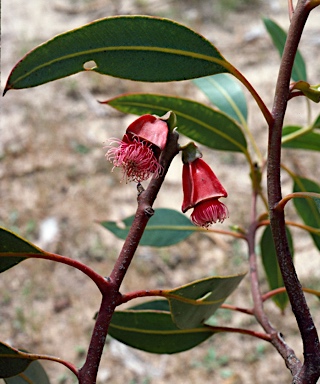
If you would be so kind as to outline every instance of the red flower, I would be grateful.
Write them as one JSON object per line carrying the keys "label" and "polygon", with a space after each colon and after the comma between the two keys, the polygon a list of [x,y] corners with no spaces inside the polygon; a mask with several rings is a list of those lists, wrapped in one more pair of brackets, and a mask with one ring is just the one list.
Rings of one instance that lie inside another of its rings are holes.
{"label": "red flower", "polygon": [[[131,181],[140,182],[147,179],[153,174],[160,175],[163,169],[159,162],[159,157],[166,144],[168,132],[168,126],[166,122],[152,115],[143,115],[132,123],[127,129],[125,134],[122,140],[113,138],[109,140],[111,145],[105,148],[109,148],[106,157],[109,161],[113,163],[114,167],[122,167],[126,180]],[[112,144],[118,144],[114,148]]]}
{"label": "red flower", "polygon": [[182,177],[184,198],[182,206],[182,212],[185,212],[191,208],[195,208],[190,218],[194,224],[199,226],[208,227],[209,225],[218,221],[223,222],[229,215],[227,207],[219,201],[219,197],[227,197],[227,193],[216,176],[207,163],[200,158],[197,158],[193,161],[184,163],[183,168],[183,173]]}

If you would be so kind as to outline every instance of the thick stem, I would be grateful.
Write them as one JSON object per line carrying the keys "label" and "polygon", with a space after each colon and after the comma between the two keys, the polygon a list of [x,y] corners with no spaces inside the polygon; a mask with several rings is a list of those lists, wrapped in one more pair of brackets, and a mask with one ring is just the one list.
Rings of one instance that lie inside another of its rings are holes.
{"label": "thick stem", "polygon": [[108,284],[102,294],[103,296],[99,312],[97,316],[90,343],[86,360],[83,366],[79,371],[79,384],[95,384],[99,366],[110,322],[116,306],[121,302],[121,295],[119,291],[122,282],[129,267],[149,219],[153,214],[152,206],[161,187],[171,162],[179,151],[178,142],[178,135],[175,131],[168,134],[168,139],[166,147],[161,155],[160,162],[163,167],[164,171],[159,177],[155,177],[151,180],[147,189],[139,194],[138,199],[138,206],[135,217],[127,237],[111,274],[109,278],[107,278]]}
{"label": "thick stem", "polygon": [[78,376],[79,384],[95,384],[99,366],[103,350],[105,343],[109,325],[116,305],[116,299],[118,294],[117,290],[109,289],[103,296],[101,304],[100,309],[97,316],[88,351],[86,360],[84,365],[79,369]]}
{"label": "thick stem", "polygon": [[293,375],[300,369],[302,365],[295,355],[294,351],[287,345],[279,332],[271,324],[264,310],[262,295],[260,289],[257,260],[257,256],[255,252],[255,243],[256,231],[258,227],[258,224],[256,220],[257,200],[257,192],[254,192],[252,200],[251,225],[248,231],[247,239],[249,256],[250,274],[251,289],[254,306],[253,307],[253,313],[259,323],[268,334],[271,342],[283,358],[288,368],[289,368]]}
{"label": "thick stem", "polygon": [[295,56],[302,33],[310,11],[307,6],[308,0],[300,0],[297,5],[293,15],[286,42],[279,71],[272,114],[274,121],[269,126],[268,161],[267,177],[270,218],[270,222],[279,265],[295,317],[302,337],[305,361],[303,367],[295,372],[293,382],[295,383],[312,384],[316,382],[320,374],[320,356],[319,341],[316,329],[303,293],[301,285],[297,276],[290,252],[288,242],[286,235],[284,214],[283,210],[279,211],[274,208],[282,198],[280,175],[281,151],[281,139],[284,116],[286,111],[288,99],[290,91],[290,78]]}

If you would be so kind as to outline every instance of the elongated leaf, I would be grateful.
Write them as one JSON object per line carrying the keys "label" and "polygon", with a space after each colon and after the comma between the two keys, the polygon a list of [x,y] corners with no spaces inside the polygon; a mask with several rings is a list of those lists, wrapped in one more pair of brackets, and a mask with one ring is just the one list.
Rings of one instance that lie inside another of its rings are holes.
{"label": "elongated leaf", "polygon": [[31,355],[20,351],[4,343],[0,342],[0,378],[6,378],[17,375],[26,370],[29,365],[35,358]]}
{"label": "elongated leaf", "polygon": [[74,74],[85,70],[83,65],[90,61],[94,61],[96,65],[91,70],[99,73],[132,80],[156,82],[163,82],[175,80],[185,80],[229,71],[226,68],[227,62],[215,47],[205,38],[186,27],[170,20],[145,16],[120,16],[101,19],[77,29],[72,30],[57,36],[29,52],[13,69],[8,80],[5,90],[31,87]]}
{"label": "elongated leaf", "polygon": [[[314,127],[313,131],[307,131],[304,133],[304,128],[297,126],[287,126],[283,128],[282,137],[283,142],[282,146],[285,148],[293,148],[320,151],[320,131]],[[302,135],[296,135],[302,133]]]}
{"label": "elongated leaf", "polygon": [[173,322],[170,312],[158,310],[135,310],[131,309],[124,311],[116,311],[113,315],[109,330],[109,334],[115,339],[132,347],[149,352],[159,354],[172,354],[182,352],[197,346],[208,338],[214,334],[204,326],[200,326],[184,330],[178,328]]}
{"label": "elongated leaf", "polygon": [[233,120],[223,113],[196,102],[187,99],[162,95],[150,94],[125,94],[107,101],[103,102],[123,112],[141,115],[149,113],[161,116],[169,110],[173,111],[177,117],[178,130],[179,132],[200,143],[214,149],[239,152],[247,152],[247,143],[240,126]]}
{"label": "elongated leaf", "polygon": [[[301,199],[293,199],[294,205],[298,213],[306,225],[316,228],[320,228],[320,215],[318,206],[319,204],[319,200],[307,199]],[[293,192],[313,192],[320,193],[320,186],[315,182],[309,179],[296,176],[295,175],[294,180]],[[310,234],[317,248],[320,250],[320,236],[311,232]]]}
{"label": "elongated leaf", "polygon": [[182,329],[186,329],[196,327],[202,324],[211,316],[215,313],[215,312],[227,298],[237,287],[245,275],[244,274],[230,276],[218,277],[217,276],[195,281],[181,287],[163,292],[169,301],[173,320],[178,327]]}
{"label": "elongated leaf", "polygon": [[[278,263],[270,226],[267,226],[265,229],[260,241],[260,245],[262,261],[269,285],[271,290],[279,288],[284,286],[283,280]],[[288,303],[288,297],[287,293],[280,293],[272,298],[278,307],[283,311],[286,307]],[[293,257],[294,253],[292,238],[289,230],[286,228],[287,235],[290,249],[292,257]]]}
{"label": "elongated leaf", "polygon": [[24,257],[17,257],[7,256],[8,254],[21,253],[46,253],[40,249],[26,240],[6,229],[0,227],[0,273],[14,266],[19,263],[25,259]]}
{"label": "elongated leaf", "polygon": [[[286,32],[279,26],[275,22],[268,18],[263,18],[263,21],[267,30],[270,35],[275,46],[279,52],[280,56],[282,56],[287,36]],[[304,80],[305,82],[307,79],[306,68],[304,60],[302,56],[298,50],[295,58],[291,76],[294,81]]]}
{"label": "elongated leaf", "polygon": [[219,74],[212,76],[206,77],[193,80],[193,81],[206,95],[213,104],[232,118],[243,124],[247,119],[247,106],[245,96],[239,83],[229,74]]}
{"label": "elongated leaf", "polygon": [[[169,246],[177,243],[185,239],[193,233],[192,227],[196,228],[191,223],[189,219],[184,215],[177,211],[169,209],[160,208],[155,210],[155,214],[150,219],[139,245],[159,247]],[[116,236],[122,239],[126,238],[134,218],[134,216],[130,216],[120,223],[109,221],[104,221],[100,222],[101,225],[110,231]]]}
{"label": "elongated leaf", "polygon": [[41,364],[37,361],[33,361],[27,368],[24,372],[21,373],[16,376],[11,377],[4,380],[6,384],[50,384],[49,378],[48,377],[44,369]]}

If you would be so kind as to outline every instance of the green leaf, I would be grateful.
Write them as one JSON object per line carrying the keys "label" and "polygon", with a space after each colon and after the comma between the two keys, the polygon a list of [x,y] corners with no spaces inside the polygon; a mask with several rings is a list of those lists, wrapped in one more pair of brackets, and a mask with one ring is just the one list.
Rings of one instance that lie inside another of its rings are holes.
{"label": "green leaf", "polygon": [[[270,289],[273,290],[284,286],[284,284],[280,269],[278,264],[276,252],[274,245],[272,234],[270,226],[267,226],[265,229],[260,241],[260,245],[262,261],[269,285]],[[281,293],[277,295],[272,297],[273,300],[279,308],[283,311],[288,303],[288,297],[287,293]],[[293,251],[294,251],[292,239],[290,232],[288,228],[286,228],[290,251],[293,258]]]}
{"label": "green leaf", "polygon": [[37,361],[33,361],[27,368],[24,372],[19,374],[16,376],[11,377],[4,380],[6,384],[50,384],[49,378],[48,377],[44,369],[41,364]]}
{"label": "green leaf", "polygon": [[[292,199],[297,212],[300,216],[305,224],[311,227],[320,228],[319,199],[310,199],[308,198],[304,199],[301,198],[297,199]],[[311,192],[320,193],[320,185],[310,179],[299,177],[295,175],[294,180],[293,192]],[[314,233],[310,233],[311,236],[317,248],[320,250],[320,236]]]}
{"label": "green leaf", "polygon": [[194,83],[204,92],[211,102],[228,115],[242,124],[247,121],[247,106],[245,96],[240,85],[233,77],[228,74],[220,74],[212,76],[206,77],[193,80]]}
{"label": "green leaf", "polygon": [[316,128],[320,128],[320,113],[315,120],[313,124],[313,127]]}
{"label": "green leaf", "polygon": [[[155,210],[155,214],[150,219],[139,244],[146,246],[163,247],[173,245],[185,239],[193,233],[192,226],[196,231],[196,227],[192,225],[189,219],[181,213],[177,211],[169,209],[160,208]],[[100,222],[101,225],[110,231],[119,238],[126,239],[132,223],[134,219],[134,216],[130,216],[122,221],[121,223],[112,221],[104,221]]]}
{"label": "green leaf", "polygon": [[[118,311],[114,312],[109,329],[109,335],[121,342],[135,348],[149,352],[159,354],[172,354],[182,352],[197,346],[208,338],[214,333],[205,326],[200,326],[184,330],[178,328],[172,320],[170,312],[156,309],[150,309],[142,310],[133,308],[125,311]],[[153,307],[158,308],[158,304],[148,304],[148,308]]]}
{"label": "green leaf", "polygon": [[0,378],[6,378],[17,375],[25,371],[29,365],[36,358],[31,355],[20,351],[4,343],[0,342]]}
{"label": "green leaf", "polygon": [[[279,26],[275,22],[268,18],[263,18],[263,21],[268,32],[272,39],[273,43],[279,52],[280,56],[282,56],[287,36],[286,32]],[[302,56],[299,51],[297,51],[292,70],[291,78],[295,81],[303,80],[306,81],[307,79],[306,68],[304,60]]]}
{"label": "green leaf", "polygon": [[16,265],[25,259],[25,257],[17,256],[18,257],[8,256],[10,254],[14,255],[16,253],[38,253],[42,254],[46,253],[31,243],[10,231],[4,228],[0,227],[0,273]]}
{"label": "green leaf", "polygon": [[125,113],[130,113],[140,115],[149,113],[161,116],[169,110],[173,111],[177,117],[178,131],[195,141],[208,147],[214,149],[247,153],[247,143],[240,126],[232,119],[231,119],[224,113],[188,99],[154,94],[126,94],[103,102]]}
{"label": "green leaf", "polygon": [[149,301],[130,307],[131,310],[156,310],[161,311],[170,312],[170,308],[168,300],[161,300],[157,299],[155,300]]}
{"label": "green leaf", "polygon": [[308,98],[316,103],[320,103],[320,84],[315,85],[311,85],[308,83],[304,81],[298,81],[292,86],[291,90],[292,90],[296,89],[300,91]]}
{"label": "green leaf", "polygon": [[92,61],[96,63],[89,70],[99,73],[127,79],[152,82],[164,82],[176,80],[185,80],[220,73],[227,72],[230,65],[213,45],[203,37],[192,30],[171,20],[145,16],[118,16],[101,19],[78,28],[59,35],[32,50],[17,63],[10,75],[4,91],[32,87],[86,70],[84,64]]}
{"label": "green leaf", "polygon": [[320,131],[314,128],[313,131],[299,126],[287,126],[283,128],[282,135],[282,142],[283,140],[282,146],[285,148],[292,148],[309,150],[320,151]]}
{"label": "green leaf", "polygon": [[215,312],[223,303],[227,298],[237,287],[245,275],[246,274],[238,274],[240,275],[226,276],[217,276],[195,281],[181,287],[170,290],[164,292],[165,297],[169,300],[173,320],[178,327],[182,329],[187,329],[199,326],[215,313]]}

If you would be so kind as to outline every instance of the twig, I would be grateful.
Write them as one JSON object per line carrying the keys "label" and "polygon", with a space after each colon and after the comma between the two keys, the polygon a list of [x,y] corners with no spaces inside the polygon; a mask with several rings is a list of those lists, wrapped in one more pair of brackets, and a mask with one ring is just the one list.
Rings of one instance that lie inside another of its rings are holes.
{"label": "twig", "polygon": [[96,285],[101,292],[105,292],[104,291],[108,285],[108,281],[102,276],[93,270],[93,269],[79,261],[68,257],[53,253],[46,252],[40,253],[31,253],[17,252],[13,253],[9,252],[2,252],[0,257],[7,257],[18,258],[22,257],[27,259],[30,258],[34,258],[48,260],[68,265],[82,272],[90,278]]}
{"label": "twig", "polygon": [[216,326],[212,326],[205,324],[205,326],[209,328],[212,331],[216,333],[226,332],[231,333],[237,333],[249,335],[266,341],[271,342],[271,337],[267,334],[240,328],[224,327]]}
{"label": "twig", "polygon": [[[278,294],[286,292],[286,288],[285,287],[281,287],[279,288],[278,288],[268,292],[262,296],[262,300],[265,301],[274,296]],[[320,292],[309,288],[304,288],[303,286],[302,290],[305,292],[309,293],[318,297],[320,297]]]}

